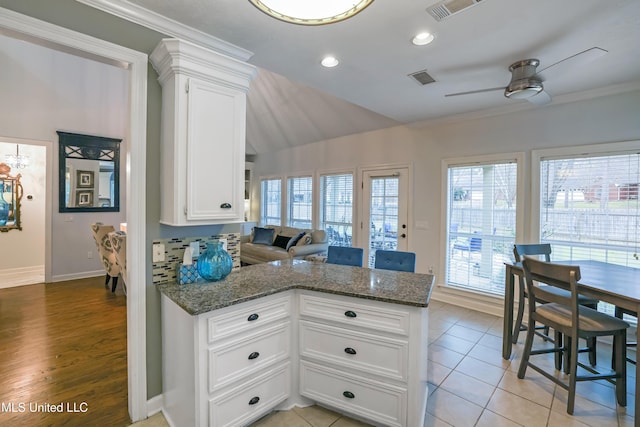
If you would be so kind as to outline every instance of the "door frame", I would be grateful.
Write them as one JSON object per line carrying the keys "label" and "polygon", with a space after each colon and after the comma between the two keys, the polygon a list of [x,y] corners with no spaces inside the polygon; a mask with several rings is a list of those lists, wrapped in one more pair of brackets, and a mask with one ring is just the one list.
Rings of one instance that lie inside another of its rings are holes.
{"label": "door frame", "polygon": [[364,228],[364,218],[370,216],[365,214],[370,202],[365,199],[364,182],[365,174],[374,173],[382,173],[385,171],[395,171],[399,169],[407,169],[406,205],[407,213],[407,235],[406,242],[407,250],[411,249],[412,219],[413,205],[412,201],[413,187],[413,169],[411,164],[401,164],[385,164],[359,167],[357,173],[357,180],[356,189],[359,193],[357,211],[360,224],[356,227],[354,223],[354,239],[357,235],[357,246],[364,248],[365,254],[365,260],[368,259],[368,237],[369,233]]}
{"label": "door frame", "polygon": [[[146,54],[103,40],[2,8],[0,8],[0,28],[8,30],[8,34],[48,47],[124,68],[129,70],[129,123],[125,157],[127,222],[128,226],[127,251],[127,262],[129,279],[127,301],[127,358],[128,380],[128,408],[131,419],[134,423],[147,417],[146,326],[146,175],[147,72],[148,58]],[[51,252],[51,228],[49,222],[46,232],[47,245],[45,249],[49,257]],[[49,210],[48,217],[52,217],[53,211]]]}

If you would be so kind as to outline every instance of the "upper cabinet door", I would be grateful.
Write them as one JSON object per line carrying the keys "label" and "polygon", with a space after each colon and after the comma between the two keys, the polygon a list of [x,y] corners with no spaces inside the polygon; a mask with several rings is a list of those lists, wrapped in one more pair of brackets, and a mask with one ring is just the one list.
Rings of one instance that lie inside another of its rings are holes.
{"label": "upper cabinet door", "polygon": [[187,220],[192,221],[212,220],[229,221],[243,221],[245,115],[246,95],[242,93],[191,78],[188,89],[187,150]]}
{"label": "upper cabinet door", "polygon": [[246,119],[246,95],[251,80],[256,74],[255,67],[228,56],[194,44],[175,39],[163,39],[149,57],[159,75],[158,79],[162,87],[161,200],[160,222],[167,225],[180,226],[218,224],[240,222],[244,221],[244,178]]}

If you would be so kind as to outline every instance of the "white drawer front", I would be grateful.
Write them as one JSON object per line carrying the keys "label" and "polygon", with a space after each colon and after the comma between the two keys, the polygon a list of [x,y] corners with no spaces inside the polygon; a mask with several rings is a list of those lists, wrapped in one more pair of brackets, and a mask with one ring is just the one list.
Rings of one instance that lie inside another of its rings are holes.
{"label": "white drawer front", "polygon": [[280,403],[290,396],[290,383],[291,379],[290,364],[287,363],[253,380],[247,382],[226,393],[209,400],[209,425],[219,427],[246,425],[251,422],[268,413]]}
{"label": "white drawer front", "polygon": [[240,305],[231,310],[227,313],[212,317],[207,319],[208,343],[211,343],[229,336],[234,336],[261,326],[278,319],[289,317],[291,310],[291,296],[289,295],[273,300],[261,303],[245,303],[246,306]]}
{"label": "white drawer front", "polygon": [[376,381],[363,379],[345,372],[324,367],[300,360],[300,394],[318,402],[323,403],[388,426],[406,426],[407,394],[406,389]]}
{"label": "white drawer front", "polygon": [[269,365],[287,359],[290,353],[290,322],[286,321],[267,328],[261,328],[253,334],[247,334],[235,340],[225,341],[223,345],[209,349],[209,389],[210,393],[221,387],[238,380],[248,375],[259,372]]}
{"label": "white drawer front", "polygon": [[401,381],[407,381],[408,349],[408,342],[404,340],[393,339],[326,325],[307,321],[300,321],[299,337],[300,353],[302,357],[312,358],[329,364],[351,369],[355,369]]}
{"label": "white drawer front", "polygon": [[299,300],[300,306],[300,315],[336,322],[344,325],[368,328],[377,331],[382,331],[407,336],[409,332],[409,313],[401,310],[396,310],[386,306],[382,307],[382,303],[376,304],[357,301],[343,297],[336,299],[328,297],[318,297],[306,294],[300,294]]}

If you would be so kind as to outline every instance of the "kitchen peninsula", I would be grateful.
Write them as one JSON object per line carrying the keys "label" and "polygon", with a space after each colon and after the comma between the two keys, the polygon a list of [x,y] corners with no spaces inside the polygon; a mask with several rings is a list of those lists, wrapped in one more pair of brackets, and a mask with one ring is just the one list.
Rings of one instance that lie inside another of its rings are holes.
{"label": "kitchen peninsula", "polygon": [[376,425],[395,426],[423,425],[427,395],[427,309],[434,279],[433,275],[399,272],[293,260],[286,260],[244,267],[233,272],[222,281],[184,285],[168,282],[157,285],[162,295],[163,371],[163,411],[169,423],[175,426],[229,426],[246,425],[275,409],[320,404]]}

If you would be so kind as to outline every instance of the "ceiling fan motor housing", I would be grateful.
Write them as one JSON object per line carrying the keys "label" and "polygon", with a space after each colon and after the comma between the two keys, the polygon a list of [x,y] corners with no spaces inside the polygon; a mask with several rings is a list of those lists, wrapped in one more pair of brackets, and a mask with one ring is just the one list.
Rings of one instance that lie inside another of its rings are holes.
{"label": "ceiling fan motor housing", "polygon": [[543,89],[542,81],[536,77],[536,69],[540,62],[538,59],[528,59],[513,63],[509,68],[512,74],[511,80],[509,84],[505,89],[504,97],[518,99],[525,99],[540,93]]}

